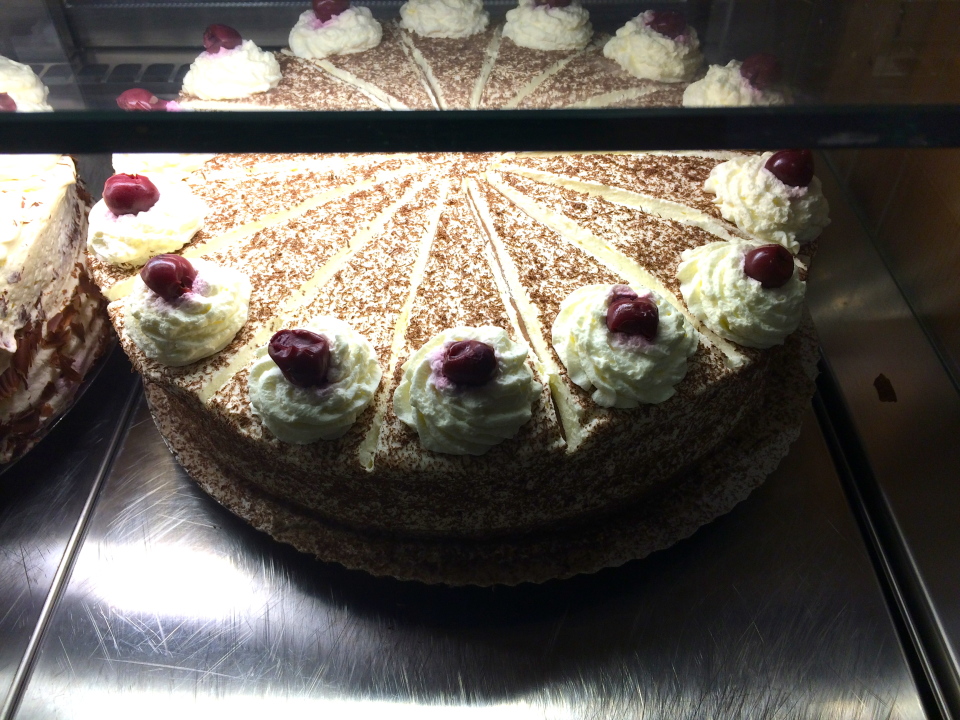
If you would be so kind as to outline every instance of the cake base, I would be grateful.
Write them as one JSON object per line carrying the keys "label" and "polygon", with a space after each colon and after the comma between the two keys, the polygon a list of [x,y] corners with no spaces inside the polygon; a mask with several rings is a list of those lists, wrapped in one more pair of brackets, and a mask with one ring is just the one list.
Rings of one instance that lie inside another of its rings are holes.
{"label": "cake base", "polygon": [[554,533],[541,533],[488,540],[422,539],[362,532],[328,522],[216,471],[210,464],[195,461],[203,456],[203,438],[181,436],[176,430],[176,414],[170,411],[166,390],[145,381],[146,396],[159,431],[182,466],[207,493],[239,517],[276,539],[321,559],[382,576],[457,586],[538,583],[617,566],[665,548],[693,534],[700,527],[733,509],[777,467],[799,434],[801,423],[813,393],[819,345],[811,321],[807,317],[800,329],[773,353],[765,403],[745,416],[720,448],[676,476],[674,488],[591,523]]}

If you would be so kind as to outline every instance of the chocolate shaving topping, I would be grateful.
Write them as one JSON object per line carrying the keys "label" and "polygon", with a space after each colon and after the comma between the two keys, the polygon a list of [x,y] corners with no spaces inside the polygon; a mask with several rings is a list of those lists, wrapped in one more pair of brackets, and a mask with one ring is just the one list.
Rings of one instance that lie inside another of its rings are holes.
{"label": "chocolate shaving topping", "polygon": [[80,340],[81,342],[85,341],[86,337],[86,333],[85,329],[83,325],[79,320],[75,320],[70,326],[70,328],[73,332]]}
{"label": "chocolate shaving topping", "polygon": [[20,415],[5,426],[8,432],[3,434],[29,434],[34,432],[40,427],[40,408],[27,411],[25,414]]}
{"label": "chocolate shaving topping", "polygon": [[24,381],[19,375],[13,367],[8,367],[0,376],[0,400],[5,400],[11,397],[23,387]]}
{"label": "chocolate shaving topping", "polygon": [[35,356],[40,340],[41,327],[29,322],[16,333],[17,348],[11,360],[11,366],[25,381],[30,366]]}
{"label": "chocolate shaving topping", "polygon": [[53,406],[48,403],[44,403],[40,408],[40,417],[45,419],[51,416],[54,412]]}
{"label": "chocolate shaving topping", "polygon": [[50,381],[44,388],[40,396],[39,401],[43,403],[47,402],[55,396],[57,391],[57,386],[54,381]]}

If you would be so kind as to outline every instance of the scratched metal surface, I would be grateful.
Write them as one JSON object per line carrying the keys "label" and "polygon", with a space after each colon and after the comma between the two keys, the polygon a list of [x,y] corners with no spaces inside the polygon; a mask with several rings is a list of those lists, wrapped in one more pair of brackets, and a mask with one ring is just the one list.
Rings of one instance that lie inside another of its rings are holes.
{"label": "scratched metal surface", "polygon": [[72,575],[47,633],[17,718],[190,717],[275,717],[281,714],[349,719],[357,716],[542,718],[920,718],[924,715],[859,536],[812,413],[788,459],[760,490],[731,513],[671,549],[618,569],[538,587],[449,589],[373,578],[306,558],[245,526],[198,490],[176,465],[142,404],[94,513]]}
{"label": "scratched metal surface", "polygon": [[119,348],[91,388],[66,417],[23,459],[0,477],[0,709],[5,705],[60,567],[66,556],[70,539],[100,471],[101,460],[110,447],[110,440],[118,422],[125,402],[136,381],[129,373],[129,365]]}

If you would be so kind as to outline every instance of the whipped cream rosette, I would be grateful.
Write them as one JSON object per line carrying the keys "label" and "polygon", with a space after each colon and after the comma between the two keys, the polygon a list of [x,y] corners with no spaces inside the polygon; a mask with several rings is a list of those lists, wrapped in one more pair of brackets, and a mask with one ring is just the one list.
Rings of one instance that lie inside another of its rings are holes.
{"label": "whipped cream rosette", "polygon": [[[382,376],[374,348],[368,340],[343,321],[329,316],[312,318],[301,330],[278,332],[272,341],[258,348],[249,374],[248,389],[252,411],[280,441],[306,445],[321,440],[333,440],[345,434],[372,400]],[[303,379],[303,373],[296,374],[284,361],[295,365],[300,357],[279,357],[281,365],[271,356],[271,347],[283,332],[297,333],[315,341],[313,349],[306,345],[307,352],[314,351],[307,361],[313,360],[313,377]],[[317,368],[316,356],[321,356],[322,370]]]}
{"label": "whipped cream rosette", "polygon": [[[140,266],[155,255],[175,251],[186,245],[202,227],[208,208],[184,183],[162,178],[156,186],[159,196],[150,208],[139,212],[128,212],[114,205],[111,209],[105,188],[105,197],[96,203],[90,212],[87,246],[97,257],[108,263],[127,266]],[[128,177],[145,178],[141,175]]]}
{"label": "whipped cream rosette", "polygon": [[777,242],[796,254],[800,245],[816,238],[829,223],[829,204],[823,194],[820,180],[813,176],[807,185],[789,185],[775,175],[767,166],[776,153],[769,152],[761,154],[731,159],[714,167],[704,185],[704,190],[716,196],[715,202],[723,217],[747,232],[765,240]]}
{"label": "whipped cream rosette", "polygon": [[147,285],[143,275],[149,276],[157,258],[152,259],[135,279],[132,291],[124,300],[124,332],[147,357],[169,366],[180,367],[216,353],[226,347],[247,320],[251,286],[247,277],[238,271],[199,258],[189,262],[179,256],[162,255],[158,258],[176,258],[180,273],[175,281],[167,281],[167,287],[175,286],[179,289],[161,294]]}
{"label": "whipped cream rosette", "polygon": [[[687,358],[697,350],[698,334],[684,316],[658,294],[646,288],[621,285],[591,285],[577,289],[562,302],[552,328],[552,343],[572,382],[590,393],[594,402],[603,407],[631,408],[643,403],[660,403],[675,395],[675,385],[681,381],[687,372]],[[649,338],[639,332],[613,331],[609,326],[610,308],[616,301],[645,300],[655,305],[654,319],[649,321],[653,337]]]}
{"label": "whipped cream rosette", "polygon": [[[398,418],[417,432],[424,448],[437,452],[458,455],[482,455],[492,447],[514,436],[532,416],[532,406],[542,390],[527,362],[528,348],[512,340],[503,329],[491,326],[453,328],[437,334],[409,357],[402,367],[402,379],[394,393],[393,404]],[[450,366],[451,350],[473,343],[485,346],[491,376],[478,384],[450,378],[456,376]]]}
{"label": "whipped cream rosette", "polygon": [[503,35],[519,46],[537,50],[578,50],[583,48],[589,43],[592,33],[588,11],[575,2],[566,6],[556,7],[544,4],[539,6],[534,0],[520,0],[517,7],[507,12]]}
{"label": "whipped cream rosette", "polygon": [[440,38],[460,38],[472,36],[485,30],[489,22],[489,15],[483,8],[482,0],[408,0],[400,8],[401,21],[399,26],[423,37]]}
{"label": "whipped cream rosette", "polygon": [[656,16],[655,11],[647,11],[628,21],[604,46],[602,54],[618,63],[625,71],[638,78],[664,82],[683,82],[691,80],[703,62],[696,30],[686,25],[681,34],[671,37],[650,27]]}
{"label": "whipped cream rosette", "polygon": [[0,56],[0,93],[5,93],[15,104],[17,112],[37,112],[52,111],[52,107],[48,104],[47,99],[49,91],[29,66]]}
{"label": "whipped cream rosette", "polygon": [[313,9],[303,12],[289,34],[288,45],[295,56],[310,59],[322,59],[332,55],[343,55],[361,52],[375,47],[380,43],[382,36],[382,27],[368,8],[356,6],[348,8],[324,21],[319,19]]}
{"label": "whipped cream rosette", "polygon": [[732,59],[726,66],[711,65],[703,78],[690,84],[684,91],[682,102],[684,107],[753,106],[775,106],[784,105],[791,101],[789,94],[784,88],[776,86],[760,89],[742,75],[742,62]]}
{"label": "whipped cream rosette", "polygon": [[182,90],[184,94],[204,100],[238,99],[265,92],[277,87],[281,79],[281,70],[276,57],[271,53],[263,51],[252,40],[242,40],[238,32],[226,26],[215,25],[207,28],[204,37],[205,52],[201,53],[191,65],[183,80]]}
{"label": "whipped cream rosette", "polygon": [[[798,328],[801,318],[806,286],[795,269],[792,255],[780,245],[764,245],[755,242],[727,241],[710,243],[682,253],[676,276],[681,284],[681,292],[690,312],[718,335],[744,346],[763,349],[782,344],[785,338]],[[773,270],[762,262],[766,259],[779,261]],[[760,257],[759,272],[754,269]]]}

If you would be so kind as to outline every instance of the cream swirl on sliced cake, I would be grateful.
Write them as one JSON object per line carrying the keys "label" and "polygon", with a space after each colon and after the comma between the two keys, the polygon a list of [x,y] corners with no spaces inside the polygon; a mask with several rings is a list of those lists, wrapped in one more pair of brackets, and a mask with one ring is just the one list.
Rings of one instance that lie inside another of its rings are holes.
{"label": "cream swirl on sliced cake", "polygon": [[438,38],[465,38],[481,32],[489,25],[489,16],[480,0],[408,0],[400,8],[401,21],[400,26],[423,37]]}
{"label": "cream swirl on sliced cake", "polygon": [[710,243],[682,253],[677,273],[682,295],[691,313],[717,334],[744,346],[763,349],[781,344],[800,324],[806,285],[800,279],[790,252],[782,246],[737,241]]}
{"label": "cream swirl on sliced cake", "polygon": [[539,50],[572,50],[585,48],[592,35],[592,27],[589,21],[589,12],[577,3],[558,1],[540,3],[535,0],[520,0],[517,7],[507,12],[502,36],[509,38],[519,46]]}
{"label": "cream swirl on sliced cake", "polygon": [[372,401],[382,376],[374,348],[369,341],[346,323],[334,317],[322,316],[311,319],[301,328],[278,331],[269,342],[257,349],[249,375],[248,388],[252,411],[279,440],[290,443],[307,444],[320,440],[334,440],[343,436],[355,422],[358,416]]}
{"label": "cream swirl on sliced cake", "polygon": [[699,336],[684,316],[658,294],[639,286],[598,284],[586,286],[575,291],[563,301],[552,327],[552,343],[572,382],[590,393],[594,402],[603,407],[631,408],[643,403],[660,403],[675,395],[675,386],[687,373],[687,360],[697,349]]}
{"label": "cream swirl on sliced cake", "polygon": [[117,174],[108,179],[105,185],[103,198],[95,204],[90,213],[89,224],[88,248],[102,260],[115,265],[139,266],[155,255],[175,251],[186,245],[202,227],[207,207],[183,182],[160,182],[159,188],[144,175]]}
{"label": "cream swirl on sliced cake", "polygon": [[246,321],[251,291],[250,281],[241,272],[196,258],[192,263],[178,255],[160,255],[150,260],[135,279],[133,289],[124,302],[125,332],[146,356],[163,364],[174,367],[184,366],[214,354],[226,347]]}
{"label": "cream swirl on sliced cake", "polygon": [[382,39],[382,27],[368,8],[359,6],[352,7],[344,0],[318,0],[314,5],[314,9],[303,12],[289,34],[288,44],[295,56],[311,59],[321,59],[333,55],[343,55],[361,52],[376,47]]}
{"label": "cream swirl on sliced cake", "polygon": [[711,172],[704,185],[704,190],[717,196],[715,202],[723,217],[744,230],[762,239],[779,243],[795,254],[801,245],[816,238],[829,223],[829,204],[823,194],[820,180],[813,175],[813,156],[809,150],[791,150],[739,157],[717,165]]}
{"label": "cream swirl on sliced cake", "polygon": [[0,94],[5,94],[14,105],[9,109],[20,112],[36,112],[53,111],[47,101],[49,90],[28,65],[16,62],[0,55]]}
{"label": "cream swirl on sliced cake", "polygon": [[200,54],[191,65],[183,80],[182,91],[187,95],[206,100],[238,99],[265,92],[277,87],[281,79],[280,67],[275,55],[261,50],[252,40],[243,40],[237,31],[225,25],[210,25],[204,33],[205,52]]}
{"label": "cream swirl on sliced cake", "polygon": [[455,455],[482,455],[492,447],[513,436],[532,416],[532,407],[542,390],[526,361],[528,352],[526,347],[513,341],[503,329],[491,326],[453,328],[439,333],[412,354],[402,367],[402,379],[394,394],[394,410],[401,421],[417,431],[422,445],[428,450]]}
{"label": "cream swirl on sliced cake", "polygon": [[733,59],[724,66],[711,65],[703,78],[690,84],[684,91],[682,103],[685,107],[740,106],[778,106],[790,103],[790,94],[780,83],[782,71],[776,58],[767,54],[757,54],[747,58],[742,62]]}
{"label": "cream swirl on sliced cake", "polygon": [[663,82],[682,82],[691,80],[703,62],[696,30],[688,25],[680,13],[668,11],[655,11],[649,10],[630,20],[604,45],[603,54],[616,62],[625,70],[635,77]]}

